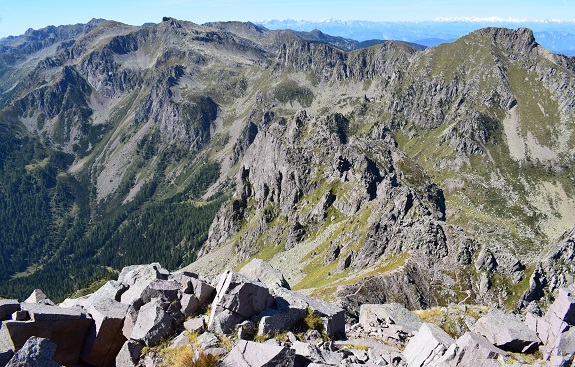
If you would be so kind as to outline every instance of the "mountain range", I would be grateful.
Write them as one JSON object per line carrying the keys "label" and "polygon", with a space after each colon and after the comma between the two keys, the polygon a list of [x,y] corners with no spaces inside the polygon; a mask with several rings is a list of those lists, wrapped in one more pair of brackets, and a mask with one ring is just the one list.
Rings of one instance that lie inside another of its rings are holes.
{"label": "mountain range", "polygon": [[575,21],[548,20],[544,21],[530,21],[523,19],[504,19],[495,17],[485,18],[469,17],[471,18],[443,18],[435,20],[424,21],[402,22],[348,21],[333,19],[321,21],[269,20],[257,22],[270,29],[292,29],[298,31],[307,31],[318,30],[331,35],[362,41],[375,39],[398,40],[420,44],[426,46],[435,46],[442,43],[451,42],[458,38],[481,28],[492,27],[517,28],[522,27],[532,29],[537,42],[552,51],[571,56],[575,55]]}
{"label": "mountain range", "polygon": [[314,31],[273,30],[252,23],[218,22],[200,25],[167,17],[162,22],[137,27],[96,18],[87,24],[43,28],[0,40],[0,196],[1,296],[21,297],[40,287],[56,301],[77,290],[95,289],[126,265],[156,261],[172,270],[182,268],[212,278],[226,268],[238,268],[255,257],[271,262],[295,288],[321,298],[338,301],[351,315],[358,312],[360,303],[400,302],[412,309],[465,301],[517,309],[547,302],[556,287],[572,283],[575,264],[574,218],[575,206],[575,59],[554,53],[538,44],[531,29],[482,28],[451,42],[428,48],[399,41],[358,41]]}

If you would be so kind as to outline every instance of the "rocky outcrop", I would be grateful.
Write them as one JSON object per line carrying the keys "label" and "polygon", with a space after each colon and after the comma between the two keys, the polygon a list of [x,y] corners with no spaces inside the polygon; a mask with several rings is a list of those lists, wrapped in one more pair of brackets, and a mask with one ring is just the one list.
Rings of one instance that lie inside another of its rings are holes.
{"label": "rocky outcrop", "polygon": [[92,320],[85,311],[76,309],[66,309],[55,306],[25,303],[21,303],[21,310],[24,311],[27,317],[20,321],[16,321],[10,320],[2,322],[1,333],[1,344],[7,349],[11,349],[16,351],[21,349],[29,338],[33,336],[49,339],[58,346],[54,355],[54,360],[62,364],[77,364],[80,358],[80,352]]}

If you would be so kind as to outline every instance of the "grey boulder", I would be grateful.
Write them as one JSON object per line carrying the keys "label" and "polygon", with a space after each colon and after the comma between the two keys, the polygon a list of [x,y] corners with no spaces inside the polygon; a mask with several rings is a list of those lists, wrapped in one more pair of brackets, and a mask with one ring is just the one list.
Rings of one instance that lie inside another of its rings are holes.
{"label": "grey boulder", "polygon": [[141,307],[137,317],[137,320],[131,333],[130,338],[140,342],[148,346],[155,346],[164,338],[170,335],[174,330],[174,321],[167,311],[170,304],[159,299],[155,298],[150,302]]}
{"label": "grey boulder", "polygon": [[15,354],[6,365],[6,367],[60,367],[60,365],[53,360],[57,345],[48,339],[33,336],[27,340],[19,351],[15,353]]}
{"label": "grey boulder", "polygon": [[516,315],[508,314],[498,310],[493,310],[478,320],[474,326],[474,332],[484,336],[494,345],[506,351],[519,352],[527,352],[538,346],[541,342],[536,333],[524,324]]}
{"label": "grey boulder", "polygon": [[133,340],[127,340],[124,344],[116,357],[116,367],[136,367],[140,358],[142,350],[144,346],[140,343]]}
{"label": "grey boulder", "polygon": [[435,366],[444,356],[448,350],[456,341],[439,327],[435,325],[424,322],[413,338],[411,338],[404,351],[404,356],[409,367]]}
{"label": "grey boulder", "polygon": [[276,346],[242,340],[239,340],[234,347],[222,361],[221,366],[248,367],[290,367],[294,366],[295,355],[295,351],[286,347]]}
{"label": "grey boulder", "polygon": [[273,298],[266,287],[262,283],[252,282],[244,276],[233,272],[226,272],[220,277],[220,281],[217,287],[217,293],[212,305],[212,310],[207,328],[221,334],[230,334],[234,332],[235,325],[258,314],[264,309],[272,304]]}
{"label": "grey boulder", "polygon": [[324,302],[297,292],[281,288],[276,288],[274,292],[276,299],[276,304],[280,299],[280,302],[286,301],[289,305],[290,309],[302,309],[306,310],[309,309],[321,318],[324,331],[330,337],[345,335],[345,315],[344,310],[337,306],[329,303]]}
{"label": "grey boulder", "polygon": [[83,303],[82,306],[87,309],[92,305],[103,300],[107,300],[109,299],[117,301],[121,301],[121,296],[128,288],[128,286],[118,281],[112,280],[107,282],[95,292],[88,297]]}
{"label": "grey boulder", "polygon": [[251,280],[263,283],[269,288],[281,287],[283,288],[290,289],[289,283],[285,279],[282,273],[275,269],[270,264],[263,260],[257,258],[250,261],[250,262],[240,269],[239,273],[245,276]]}
{"label": "grey boulder", "polygon": [[383,323],[388,325],[392,324],[397,325],[407,332],[413,332],[419,330],[422,324],[421,318],[407,309],[399,303],[390,303],[388,304],[364,304],[360,306],[359,323],[366,329],[372,326],[377,326]]}
{"label": "grey boulder", "polygon": [[27,303],[31,303],[47,305],[54,305],[54,303],[47,297],[43,291],[39,289],[35,289],[31,294],[24,302]]}
{"label": "grey boulder", "polygon": [[193,318],[184,322],[183,326],[188,332],[195,333],[201,333],[203,332],[205,328],[204,323],[204,319],[201,317],[196,317],[198,318]]}
{"label": "grey boulder", "polygon": [[216,289],[211,285],[196,278],[191,277],[187,276],[181,276],[180,282],[184,294],[190,294],[194,295],[197,299],[200,307],[204,306],[214,295]]}

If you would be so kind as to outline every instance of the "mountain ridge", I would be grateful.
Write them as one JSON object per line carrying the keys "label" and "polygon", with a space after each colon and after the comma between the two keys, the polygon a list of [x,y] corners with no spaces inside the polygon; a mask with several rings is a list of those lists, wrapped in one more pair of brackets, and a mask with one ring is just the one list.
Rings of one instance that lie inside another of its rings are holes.
{"label": "mountain ridge", "polygon": [[[351,313],[359,306],[350,298],[368,278],[380,284],[395,284],[390,290],[366,295],[378,302],[405,294],[401,301],[413,308],[471,299],[510,308],[526,306],[520,302],[536,272],[538,255],[561,234],[574,226],[568,214],[575,208],[573,180],[573,61],[540,47],[531,30],[492,28],[478,30],[452,43],[420,50],[402,42],[392,41],[346,52],[341,46],[317,42],[327,35],[267,30],[250,23],[226,22],[201,25],[166,17],[159,24],[136,27],[104,21],[77,38],[7,60],[0,82],[3,92],[2,125],[21,131],[11,135],[23,143],[11,143],[2,159],[15,163],[13,147],[27,147],[18,167],[31,181],[46,179],[62,186],[48,186],[44,203],[48,222],[58,224],[59,236],[38,247],[34,237],[26,238],[27,248],[54,248],[45,255],[22,260],[17,270],[4,275],[11,292],[47,277],[59,256],[69,263],[88,261],[87,267],[104,278],[133,261],[160,261],[173,268],[185,266],[199,255],[211,256],[212,262],[192,265],[203,271],[219,271],[218,266],[237,266],[254,256],[264,257],[283,271],[297,287],[321,296],[337,295]],[[76,267],[65,289],[86,287],[94,280]],[[564,279],[531,293],[547,295],[564,283]],[[66,206],[57,206],[56,195],[67,194]],[[439,281],[451,286],[436,290]],[[6,181],[3,191],[16,186]]]}

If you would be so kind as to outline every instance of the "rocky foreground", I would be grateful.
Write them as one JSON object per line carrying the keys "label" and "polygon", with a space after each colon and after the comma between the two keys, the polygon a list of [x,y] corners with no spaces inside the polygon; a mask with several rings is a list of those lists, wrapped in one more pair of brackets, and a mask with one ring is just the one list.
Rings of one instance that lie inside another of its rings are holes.
{"label": "rocky foreground", "polygon": [[[524,317],[495,310],[480,314],[478,319],[465,314],[465,331],[456,340],[443,329],[451,322],[449,315],[438,325],[422,321],[420,317],[398,303],[361,305],[359,320],[347,319],[342,308],[291,290],[283,275],[262,260],[253,260],[237,273],[229,271],[222,274],[217,281],[211,282],[186,272],[171,273],[157,264],[131,266],[123,269],[117,281],[110,281],[93,294],[77,299],[68,299],[57,307],[38,289],[26,301],[0,300],[0,366],[186,366],[205,365],[265,367],[269,366],[497,366],[505,365],[574,366],[575,345],[575,285],[559,290],[553,303],[543,316],[529,313]],[[449,308],[463,313],[472,306],[458,305]]]}

